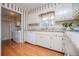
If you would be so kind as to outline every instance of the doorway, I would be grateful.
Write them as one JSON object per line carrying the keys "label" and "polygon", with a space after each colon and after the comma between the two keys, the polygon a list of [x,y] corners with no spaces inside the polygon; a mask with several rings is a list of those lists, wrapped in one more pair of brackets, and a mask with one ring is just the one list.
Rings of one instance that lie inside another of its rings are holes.
{"label": "doorway", "polygon": [[2,14],[1,12],[1,17],[2,17],[1,21],[2,27],[1,25],[2,32],[1,30],[2,34],[1,32],[2,38],[2,42],[1,40],[2,44],[2,56],[4,51],[3,52],[3,48],[5,48],[4,44],[6,44],[8,47],[7,43],[11,45],[12,45],[12,43],[13,41],[17,43],[19,40],[18,39],[19,35],[18,37],[17,35],[21,34],[17,32],[21,32],[21,14],[15,12],[2,7],[1,10]]}

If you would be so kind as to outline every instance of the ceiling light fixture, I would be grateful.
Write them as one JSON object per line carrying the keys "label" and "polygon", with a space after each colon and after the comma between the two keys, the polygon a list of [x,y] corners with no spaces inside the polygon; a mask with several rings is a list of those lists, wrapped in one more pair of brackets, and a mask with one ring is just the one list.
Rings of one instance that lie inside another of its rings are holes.
{"label": "ceiling light fixture", "polygon": [[12,12],[9,13],[12,15],[14,15],[14,13]]}

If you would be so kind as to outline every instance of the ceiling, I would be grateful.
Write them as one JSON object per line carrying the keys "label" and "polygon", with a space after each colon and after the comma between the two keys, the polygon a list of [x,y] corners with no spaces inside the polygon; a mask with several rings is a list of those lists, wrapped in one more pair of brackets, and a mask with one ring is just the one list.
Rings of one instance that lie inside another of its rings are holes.
{"label": "ceiling", "polygon": [[28,11],[34,8],[36,8],[41,6],[43,6],[41,5],[45,3],[14,3],[14,4],[19,6],[22,7]]}
{"label": "ceiling", "polygon": [[8,16],[15,17],[19,17],[20,15],[20,14],[10,10],[3,8],[2,9],[2,16]]}
{"label": "ceiling", "polygon": [[21,14],[15,12],[7,9],[6,8],[2,8],[2,19],[8,21],[8,19],[6,19],[7,17],[10,18],[15,18],[15,20],[20,20]]}

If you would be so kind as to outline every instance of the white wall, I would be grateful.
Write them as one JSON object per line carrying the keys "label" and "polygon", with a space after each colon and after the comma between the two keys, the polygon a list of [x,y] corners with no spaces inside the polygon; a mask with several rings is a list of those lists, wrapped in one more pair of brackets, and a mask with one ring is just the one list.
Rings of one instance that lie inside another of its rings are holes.
{"label": "white wall", "polygon": [[7,21],[3,21],[2,24],[2,40],[6,40],[11,38],[8,37],[10,36],[9,31],[9,22]]}

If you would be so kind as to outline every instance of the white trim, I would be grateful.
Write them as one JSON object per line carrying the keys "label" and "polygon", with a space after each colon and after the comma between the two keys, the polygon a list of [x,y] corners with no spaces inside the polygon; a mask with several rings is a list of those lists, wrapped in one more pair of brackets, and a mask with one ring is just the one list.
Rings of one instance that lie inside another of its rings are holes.
{"label": "white trim", "polygon": [[[25,27],[24,21],[26,16],[22,16],[26,13],[22,12],[24,11],[22,10],[27,11],[25,10],[21,7],[16,6],[16,5],[12,3],[9,3],[9,8],[7,5],[8,3],[4,3],[4,5],[1,4],[3,8],[5,8],[13,11],[21,14],[21,32],[22,36],[21,34],[22,38],[21,36],[22,40],[21,40],[23,44],[24,37],[23,34],[24,36],[24,25]],[[18,12],[18,7],[20,10]],[[15,9],[15,5],[16,7],[16,11]],[[13,9],[12,6],[11,5],[13,5]]]}
{"label": "white trim", "polygon": [[0,4],[0,57],[1,55],[1,2]]}

